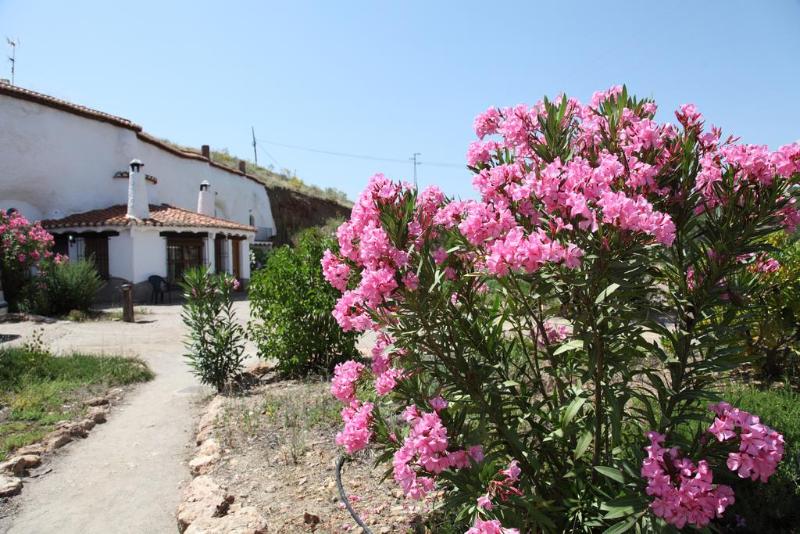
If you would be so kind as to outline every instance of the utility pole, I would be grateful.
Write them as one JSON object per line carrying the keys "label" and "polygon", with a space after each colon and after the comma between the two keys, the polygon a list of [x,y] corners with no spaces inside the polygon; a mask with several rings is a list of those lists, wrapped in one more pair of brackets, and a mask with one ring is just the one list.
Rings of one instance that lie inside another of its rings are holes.
{"label": "utility pole", "polygon": [[417,167],[422,163],[418,161],[418,156],[422,155],[421,154],[421,153],[414,152],[412,158],[408,158],[413,162],[413,170],[414,186],[416,190],[418,185],[417,182]]}
{"label": "utility pole", "polygon": [[254,154],[254,162],[257,167],[258,165],[257,148],[257,144],[255,135],[254,128],[255,127],[251,126],[252,138],[252,143]]}
{"label": "utility pole", "polygon": [[11,85],[15,85],[15,74],[16,52],[16,48],[19,38],[15,41],[7,37],[7,41],[11,48],[11,55],[7,57],[11,65]]}

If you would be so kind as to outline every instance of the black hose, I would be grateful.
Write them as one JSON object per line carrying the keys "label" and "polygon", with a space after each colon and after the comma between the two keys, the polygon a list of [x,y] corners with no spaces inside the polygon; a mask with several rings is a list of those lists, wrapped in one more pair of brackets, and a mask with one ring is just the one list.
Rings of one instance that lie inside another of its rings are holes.
{"label": "black hose", "polygon": [[335,474],[337,486],[340,498],[351,516],[354,520],[362,529],[365,534],[373,534],[372,532],[361,519],[360,517],[352,507],[343,486],[341,478],[341,472],[343,465],[350,458],[344,454],[340,454],[337,460]]}

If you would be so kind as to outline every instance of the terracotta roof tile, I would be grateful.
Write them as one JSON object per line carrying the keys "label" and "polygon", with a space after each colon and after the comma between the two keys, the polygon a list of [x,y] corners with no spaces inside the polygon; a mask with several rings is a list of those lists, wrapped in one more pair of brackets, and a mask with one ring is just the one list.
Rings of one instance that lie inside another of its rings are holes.
{"label": "terracotta roof tile", "polygon": [[142,127],[127,119],[83,106],[17,86],[4,82],[0,82],[0,94],[2,94],[14,97],[70,112],[89,118],[98,120],[137,131],[141,131]]}
{"label": "terracotta roof tile", "polygon": [[215,228],[248,232],[256,232],[254,227],[215,217],[204,215],[191,211],[166,204],[149,206],[150,217],[142,220],[126,218],[127,205],[116,205],[103,209],[99,209],[70,215],[60,219],[45,220],[40,223],[46,229],[55,229],[81,227],[116,226],[145,226],[168,227],[194,227]]}
{"label": "terracotta roof tile", "polygon": [[154,136],[143,131],[141,126],[127,119],[100,111],[28,89],[0,81],[0,94],[29,101],[78,115],[84,117],[105,122],[135,131],[138,138],[145,142],[158,147],[175,155],[187,159],[193,159],[206,162],[213,166],[248,179],[261,185],[265,183],[257,177],[243,172],[235,168],[215,162],[192,150],[182,150]]}

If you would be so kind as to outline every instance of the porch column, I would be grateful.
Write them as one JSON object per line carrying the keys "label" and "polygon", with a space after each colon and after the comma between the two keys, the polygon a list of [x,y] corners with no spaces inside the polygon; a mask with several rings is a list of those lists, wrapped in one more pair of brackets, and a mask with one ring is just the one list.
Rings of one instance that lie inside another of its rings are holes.
{"label": "porch column", "polygon": [[227,236],[224,242],[224,247],[225,245],[227,251],[226,258],[225,272],[229,273],[233,273],[233,251],[232,240]]}
{"label": "porch column", "polygon": [[251,275],[250,270],[250,249],[251,241],[249,238],[241,241],[240,244],[240,252],[241,256],[240,260],[240,277],[244,280],[249,280]]}
{"label": "porch column", "polygon": [[216,232],[209,232],[204,244],[205,254],[206,266],[211,273],[217,272],[217,267],[215,264],[215,242]]}

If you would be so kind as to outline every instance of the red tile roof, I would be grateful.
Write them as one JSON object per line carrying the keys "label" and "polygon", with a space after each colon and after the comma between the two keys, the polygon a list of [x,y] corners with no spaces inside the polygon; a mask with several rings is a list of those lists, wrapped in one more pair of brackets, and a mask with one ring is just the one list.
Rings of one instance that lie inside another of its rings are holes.
{"label": "red tile roof", "polygon": [[0,94],[2,94],[33,102],[65,111],[89,118],[106,122],[119,126],[137,131],[141,131],[142,127],[127,119],[99,111],[50,96],[4,82],[0,82]]}
{"label": "red tile roof", "polygon": [[45,220],[40,223],[46,229],[57,229],[81,227],[120,226],[190,227],[214,228],[244,232],[256,232],[254,227],[215,217],[204,215],[184,209],[165,204],[149,206],[150,217],[142,220],[126,218],[127,205],[116,205],[103,209],[99,209],[70,215],[60,219]]}
{"label": "red tile roof", "polygon": [[143,131],[141,126],[127,119],[100,111],[41,93],[0,81],[0,95],[4,95],[25,100],[88,118],[108,123],[135,131],[138,138],[142,141],[158,147],[179,157],[207,162],[212,166],[243,177],[262,185],[266,185],[257,177],[219,163],[205,157],[199,153],[180,149],[154,136]]}

